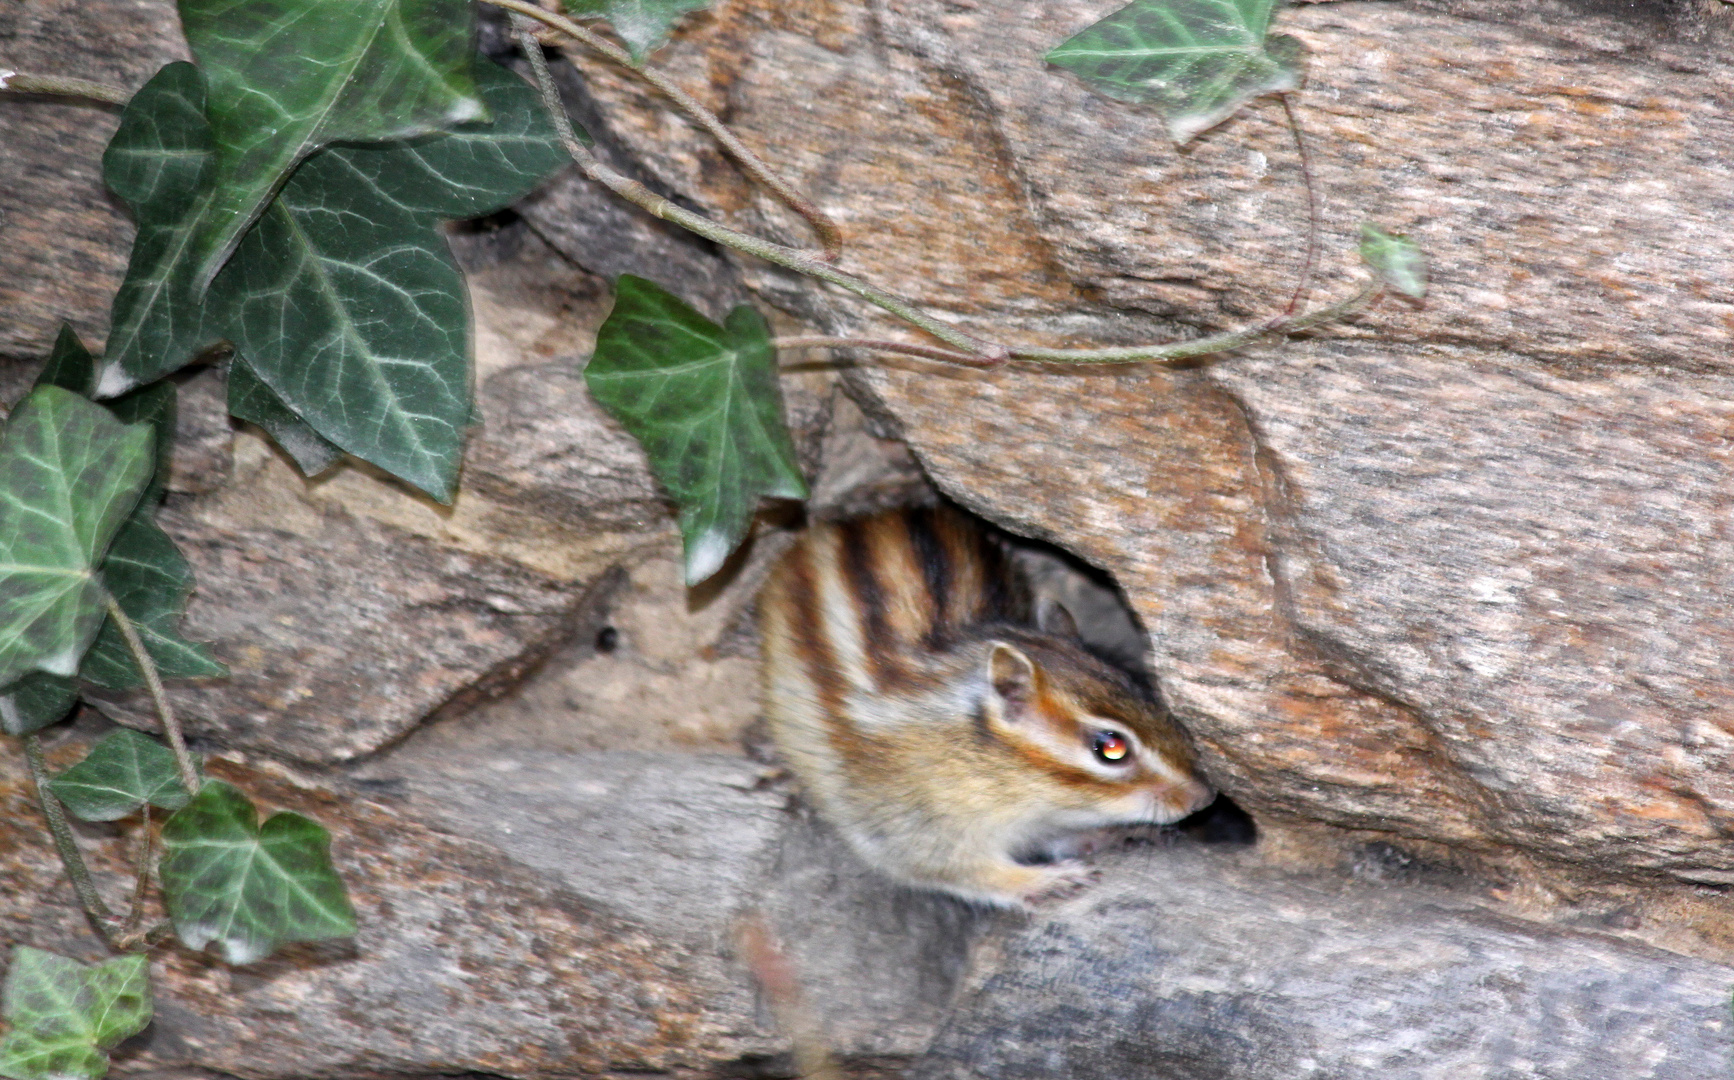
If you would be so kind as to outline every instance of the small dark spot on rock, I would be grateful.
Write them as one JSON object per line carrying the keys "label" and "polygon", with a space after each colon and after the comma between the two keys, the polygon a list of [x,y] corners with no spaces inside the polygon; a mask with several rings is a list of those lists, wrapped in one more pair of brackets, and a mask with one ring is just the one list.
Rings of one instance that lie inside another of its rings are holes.
{"label": "small dark spot on rock", "polygon": [[1622,908],[1611,912],[1603,917],[1604,924],[1612,928],[1626,930],[1636,930],[1642,925],[1642,919],[1637,913],[1628,908]]}
{"label": "small dark spot on rock", "polygon": [[1356,851],[1350,870],[1354,876],[1362,880],[1381,883],[1411,882],[1419,878],[1422,868],[1414,856],[1390,843],[1382,841],[1376,841],[1365,844]]}
{"label": "small dark spot on rock", "polygon": [[604,626],[597,633],[595,639],[595,648],[598,653],[605,654],[612,654],[619,646],[619,632],[614,626]]}

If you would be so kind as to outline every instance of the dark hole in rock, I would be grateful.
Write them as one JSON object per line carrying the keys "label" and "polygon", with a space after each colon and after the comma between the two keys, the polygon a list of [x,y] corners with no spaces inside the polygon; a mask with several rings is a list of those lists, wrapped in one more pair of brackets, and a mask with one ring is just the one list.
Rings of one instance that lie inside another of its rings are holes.
{"label": "dark hole in rock", "polygon": [[791,1054],[754,1054],[744,1055],[732,1061],[723,1063],[716,1068],[715,1075],[721,1080],[783,1080],[800,1076]]}
{"label": "dark hole in rock", "polygon": [[619,645],[619,632],[614,626],[604,626],[596,633],[594,645],[597,652],[603,654],[613,653]]}
{"label": "dark hole in rock", "polygon": [[1210,804],[1177,823],[1175,828],[1195,842],[1214,845],[1245,846],[1257,841],[1257,827],[1252,817],[1225,794],[1219,794]]}
{"label": "dark hole in rock", "polygon": [[522,249],[529,227],[515,210],[507,208],[482,217],[450,223],[445,230],[455,258],[464,270],[473,272],[509,260]]}

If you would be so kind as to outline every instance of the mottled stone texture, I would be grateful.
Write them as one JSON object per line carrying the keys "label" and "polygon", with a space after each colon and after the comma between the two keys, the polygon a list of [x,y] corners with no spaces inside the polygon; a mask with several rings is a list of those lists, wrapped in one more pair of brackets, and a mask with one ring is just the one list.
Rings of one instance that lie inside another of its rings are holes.
{"label": "mottled stone texture", "polygon": [[[859,369],[852,383],[879,416],[904,434],[944,491],[1008,527],[1065,545],[1117,576],[1151,636],[1156,674],[1201,744],[1212,778],[1252,808],[1487,850],[1511,850],[1618,874],[1733,882],[1728,666],[1734,652],[1728,463],[1734,194],[1725,159],[1734,140],[1726,41],[1709,30],[1691,43],[1644,19],[1625,24],[1546,8],[1513,26],[1512,7],[1334,2],[1294,8],[1282,23],[1310,46],[1309,83],[1297,102],[1323,199],[1321,295],[1352,288],[1354,231],[1365,217],[1413,235],[1431,256],[1434,287],[1424,306],[1393,301],[1316,341],[1250,349],[1190,370],[942,372],[903,362]],[[1039,60],[1043,50],[1103,12],[1074,0],[891,0],[866,7],[730,4],[671,49],[669,61],[843,221],[851,266],[1009,340],[1116,344],[1182,325],[1217,330],[1274,310],[1286,299],[1306,242],[1305,198],[1279,106],[1264,101],[1177,153],[1151,113],[1102,99]],[[788,218],[713,160],[623,77],[587,67],[630,143],[663,181],[742,223],[800,235]],[[793,305],[835,328],[875,325],[860,306],[810,288]]]}
{"label": "mottled stone texture", "polygon": [[[1301,4],[1281,18],[1313,51],[1302,116],[1324,202],[1319,297],[1355,286],[1352,243],[1363,216],[1416,236],[1433,256],[1435,291],[1424,305],[1387,301],[1351,326],[1182,368],[954,370],[898,359],[849,371],[850,405],[824,375],[784,380],[819,517],[920,498],[926,481],[1010,529],[1064,546],[1115,577],[1150,640],[1150,668],[1198,743],[1209,775],[1262,822],[1257,847],[1222,851],[1176,841],[1106,856],[1098,886],[1027,916],[985,913],[890,885],[853,861],[768,762],[740,754],[755,715],[751,588],[787,535],[768,526],[722,584],[682,590],[673,522],[634,444],[587,399],[578,370],[609,300],[603,275],[629,270],[662,279],[714,313],[754,293],[793,327],[899,332],[844,296],[634,218],[568,173],[510,214],[451,234],[472,282],[481,414],[455,507],[440,508],[358,467],[309,481],[223,412],[220,371],[188,374],[165,521],[200,575],[187,631],[213,641],[235,677],[171,690],[218,776],[326,823],[362,920],[359,936],[235,970],[171,948],[158,955],[159,1020],[117,1055],[116,1074],[365,1079],[471,1073],[524,1077],[792,1075],[787,1033],[739,954],[741,921],[758,918],[781,941],[823,1036],[855,1076],[1232,1080],[1378,1076],[1694,1080],[1727,1072],[1733,866],[1730,488],[1734,250],[1727,14],[1699,4],[1441,2]],[[658,60],[839,218],[847,265],[985,334],[1043,344],[1121,344],[1228,327],[1280,309],[1306,246],[1305,199],[1279,105],[1266,100],[1178,152],[1149,113],[1101,99],[1039,61],[1044,50],[1114,6],[1077,0],[729,0],[688,20]],[[112,112],[0,98],[0,357],[0,399],[17,400],[62,318],[99,345],[131,230],[97,183]],[[732,223],[803,243],[803,228],[629,76],[582,58],[560,72],[570,105],[617,167]],[[0,4],[0,65],[135,85],[183,50],[167,0]],[[12,753],[0,754],[0,929],[5,939],[92,955]],[[111,898],[125,896],[126,823],[81,835]],[[56,763],[69,763],[106,722],[92,714],[48,736]],[[126,723],[150,724],[136,699],[105,706]]]}
{"label": "mottled stone texture", "polygon": [[970,984],[912,1080],[1041,1080],[1063,1076],[1115,1077],[1124,1080],[1238,1080],[1290,1078],[1445,1080],[1470,1076],[1525,1078],[1710,1077],[1724,1070],[1729,1043],[1725,968],[1642,950],[1593,934],[1537,934],[1465,906],[1449,893],[1418,896],[1280,878],[1190,850],[1168,850],[1138,859],[1097,892],[1001,940],[972,975]]}
{"label": "mottled stone texture", "polygon": [[[101,154],[118,121],[118,109],[10,96],[0,102],[0,312],[0,357],[44,355],[61,322],[69,320],[94,349],[107,334],[109,303],[124,274],[133,229],[101,182]],[[148,0],[33,0],[0,10],[0,67],[35,74],[79,77],[130,90],[142,85],[163,63],[190,58],[172,4]]]}

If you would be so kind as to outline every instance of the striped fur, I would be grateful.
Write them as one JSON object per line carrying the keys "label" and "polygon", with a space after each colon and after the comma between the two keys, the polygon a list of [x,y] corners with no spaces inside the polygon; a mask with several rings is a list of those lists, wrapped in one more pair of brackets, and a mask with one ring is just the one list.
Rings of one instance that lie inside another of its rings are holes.
{"label": "striped fur", "polygon": [[[766,712],[779,749],[815,804],[865,860],[901,880],[993,903],[1014,905],[1075,882],[1079,869],[1030,864],[1073,851],[1078,834],[1108,826],[1176,820],[1208,799],[1208,789],[1194,777],[1190,747],[1151,693],[1126,672],[1101,661],[1073,640],[1031,626],[1032,599],[1002,541],[954,509],[904,510],[811,529],[775,569],[760,598]],[[1107,761],[1094,753],[1092,740],[1103,731],[1123,736],[1132,749],[1124,760]]]}

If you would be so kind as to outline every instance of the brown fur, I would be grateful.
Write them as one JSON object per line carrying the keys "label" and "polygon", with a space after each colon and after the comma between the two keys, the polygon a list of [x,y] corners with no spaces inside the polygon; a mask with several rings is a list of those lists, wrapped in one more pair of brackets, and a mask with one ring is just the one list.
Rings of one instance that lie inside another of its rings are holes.
{"label": "brown fur", "polygon": [[[1206,801],[1210,791],[1194,776],[1191,747],[1152,694],[1129,675],[1092,655],[1077,642],[1033,628],[1028,585],[1018,577],[1000,541],[954,509],[900,511],[811,530],[774,571],[760,599],[766,710],[777,745],[821,812],[868,862],[899,880],[993,903],[1014,905],[1080,881],[1077,867],[1024,865],[1016,860],[1059,845],[1070,835],[1108,825],[1173,821]],[[1090,739],[1100,729],[1128,735],[1134,749],[1121,764],[1095,758]]]}

